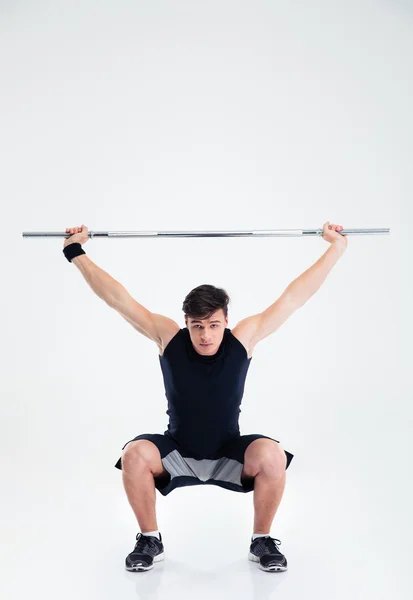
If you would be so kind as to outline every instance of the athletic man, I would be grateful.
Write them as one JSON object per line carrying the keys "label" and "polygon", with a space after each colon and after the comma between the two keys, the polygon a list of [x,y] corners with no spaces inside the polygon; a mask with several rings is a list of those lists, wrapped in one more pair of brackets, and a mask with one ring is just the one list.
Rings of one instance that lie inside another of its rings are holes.
{"label": "athletic man", "polygon": [[271,525],[282,497],[286,480],[286,471],[294,455],[280,447],[279,441],[261,434],[240,435],[238,422],[245,381],[253,351],[257,343],[274,332],[316,292],[347,247],[347,237],[339,233],[344,227],[326,222],[323,227],[323,239],[330,243],[330,247],[318,261],[289,285],[280,297],[263,312],[241,320],[232,331],[227,327],[229,298],[225,290],[209,285],[201,285],[191,291],[184,300],[185,328],[165,316],[152,313],[132,298],[124,287],[90,260],[81,247],[88,239],[88,227],[67,228],[63,251],[67,259],[76,265],[94,292],[141,333],[157,344],[168,404],[169,425],[164,434],[144,433],[127,442],[115,467],[121,469],[126,494],[140,527],[134,549],[126,558],[126,569],[130,571],[147,571],[164,558],[164,548],[155,513],[156,489],[165,496],[177,487],[208,484],[243,493],[254,491],[254,525],[248,557],[266,571],[286,571],[287,559],[279,550],[281,541],[270,536]]}

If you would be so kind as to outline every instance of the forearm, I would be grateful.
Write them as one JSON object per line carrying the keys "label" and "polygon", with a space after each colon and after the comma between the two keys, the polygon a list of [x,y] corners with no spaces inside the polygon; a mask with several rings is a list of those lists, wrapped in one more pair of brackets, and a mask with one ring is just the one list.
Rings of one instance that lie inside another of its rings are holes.
{"label": "forearm", "polygon": [[290,284],[287,288],[293,297],[303,304],[319,289],[329,273],[346,249],[341,243],[332,243],[324,255],[313,265]]}
{"label": "forearm", "polygon": [[72,259],[72,263],[80,270],[88,284],[95,293],[110,306],[112,306],[114,301],[119,299],[127,292],[122,285],[94,263],[85,253]]}

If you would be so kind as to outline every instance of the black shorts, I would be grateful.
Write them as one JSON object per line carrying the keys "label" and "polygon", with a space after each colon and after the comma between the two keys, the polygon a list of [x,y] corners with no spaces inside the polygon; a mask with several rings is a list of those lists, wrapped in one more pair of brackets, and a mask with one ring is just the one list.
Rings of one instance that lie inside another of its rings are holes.
{"label": "black shorts", "polygon": [[[254,477],[241,477],[244,461],[244,454],[249,444],[255,440],[261,438],[271,439],[279,444],[279,441],[267,436],[259,434],[240,435],[227,441],[215,454],[213,459],[207,458],[194,458],[189,451],[184,449],[169,436],[164,434],[141,434],[126,443],[121,450],[129,443],[136,440],[148,440],[156,445],[160,453],[163,466],[168,474],[155,477],[155,486],[164,497],[176,488],[195,485],[215,485],[233,491],[246,493],[254,490]],[[287,469],[294,455],[285,450],[287,460],[286,469]],[[114,466],[118,469],[122,469],[121,457]]]}

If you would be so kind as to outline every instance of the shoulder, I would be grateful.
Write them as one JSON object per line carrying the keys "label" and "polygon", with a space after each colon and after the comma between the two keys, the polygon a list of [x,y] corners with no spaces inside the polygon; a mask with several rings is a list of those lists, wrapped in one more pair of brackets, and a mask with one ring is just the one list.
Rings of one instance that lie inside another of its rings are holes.
{"label": "shoulder", "polygon": [[259,315],[253,315],[242,320],[230,331],[240,342],[245,348],[247,352],[248,358],[251,358],[254,348],[257,342],[256,335],[258,329],[259,319]]}
{"label": "shoulder", "polygon": [[184,330],[180,328],[178,324],[169,318],[168,320],[163,322],[163,326],[159,331],[159,340],[157,344],[159,351],[159,355],[162,356],[166,348],[170,342],[179,332],[183,332]]}
{"label": "shoulder", "polygon": [[152,313],[152,319],[155,325],[156,334],[156,338],[155,340],[159,349],[159,354],[162,355],[164,350],[171,340],[180,330],[179,325],[174,320],[170,318],[160,314]]}

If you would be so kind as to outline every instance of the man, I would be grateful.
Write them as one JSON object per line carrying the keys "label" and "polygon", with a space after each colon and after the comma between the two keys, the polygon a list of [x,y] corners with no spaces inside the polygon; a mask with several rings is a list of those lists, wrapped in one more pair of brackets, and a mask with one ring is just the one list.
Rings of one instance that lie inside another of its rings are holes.
{"label": "man", "polygon": [[114,467],[121,469],[125,491],[140,527],[134,550],[126,557],[126,569],[130,571],[147,571],[164,558],[164,548],[155,513],[156,489],[165,496],[177,487],[208,484],[243,493],[254,491],[254,526],[248,558],[258,563],[262,570],[274,572],[286,571],[287,559],[279,550],[280,540],[270,537],[270,528],[282,497],[286,480],[286,471],[294,455],[280,447],[279,441],[261,434],[240,435],[238,420],[246,377],[255,345],[275,331],[316,292],[347,247],[347,238],[339,233],[344,227],[326,222],[323,227],[323,238],[332,245],[317,262],[289,285],[280,297],[263,312],[241,320],[233,330],[227,329],[229,298],[225,290],[209,285],[201,285],[191,291],[184,300],[185,328],[165,316],[152,313],[132,298],[124,287],[90,260],[80,245],[88,240],[88,227],[68,228],[63,251],[67,259],[78,267],[94,292],[141,333],[157,344],[168,404],[169,425],[164,434],[140,434],[123,446],[123,453]]}

